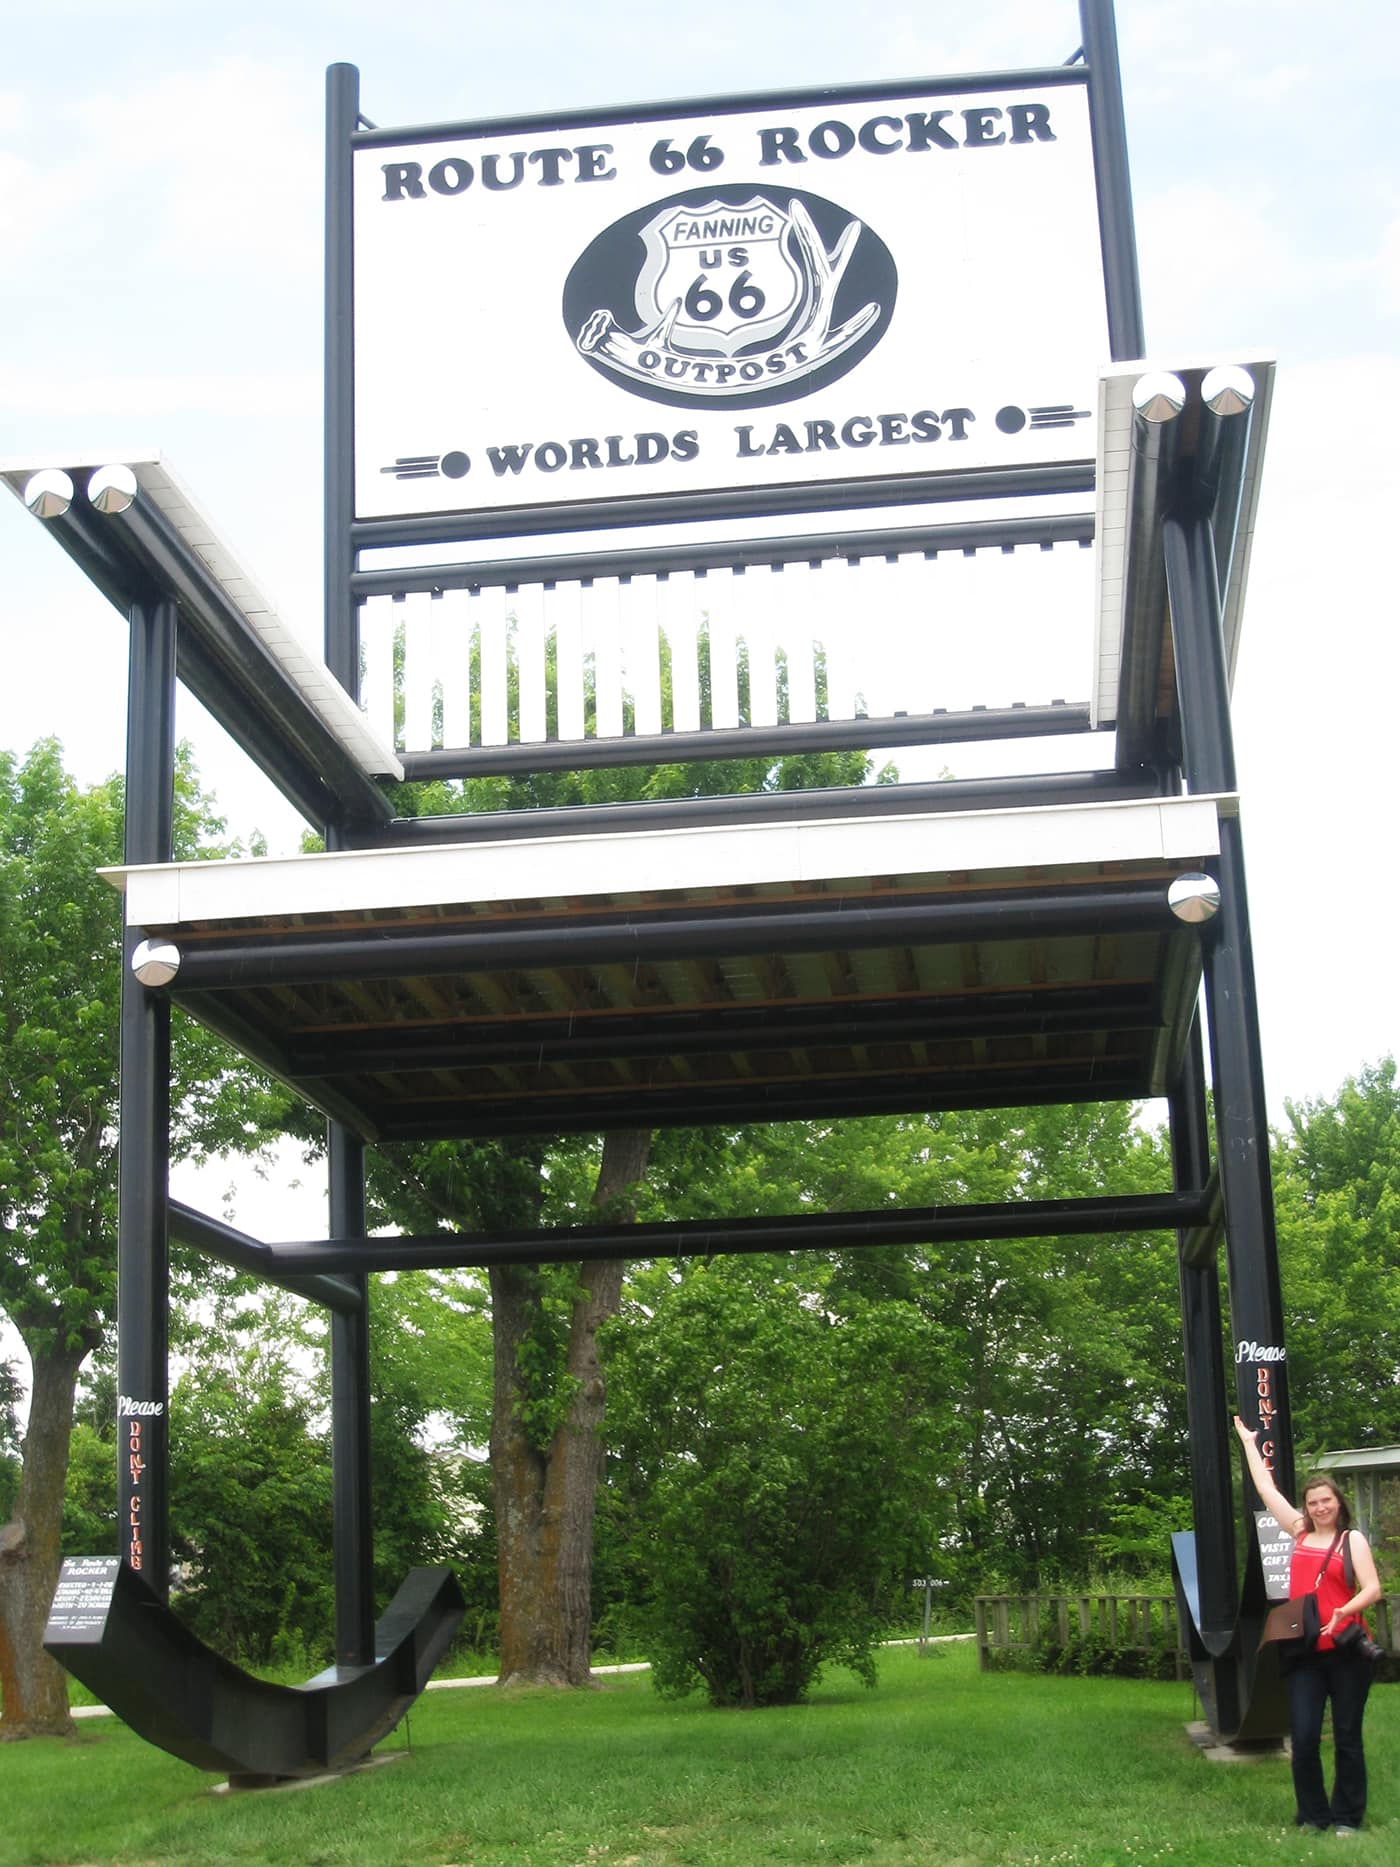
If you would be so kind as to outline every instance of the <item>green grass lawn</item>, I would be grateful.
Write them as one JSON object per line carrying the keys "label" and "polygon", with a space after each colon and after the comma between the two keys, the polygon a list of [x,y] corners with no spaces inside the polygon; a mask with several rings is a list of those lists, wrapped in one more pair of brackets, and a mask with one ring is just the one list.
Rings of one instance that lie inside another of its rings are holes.
{"label": "green grass lawn", "polygon": [[[1343,1850],[1359,1860],[1400,1865],[1400,1691],[1375,1692],[1366,1719],[1374,1802],[1370,1827],[1356,1839],[1296,1836],[1287,1763],[1209,1764],[1187,1743],[1182,1727],[1194,1712],[1186,1685],[978,1674],[973,1648],[958,1645],[921,1660],[911,1649],[886,1651],[874,1693],[843,1673],[831,1673],[806,1707],[746,1713],[713,1711],[699,1699],[677,1704],[657,1699],[646,1674],[615,1677],[599,1692],[499,1694],[490,1688],[429,1693],[413,1711],[405,1760],[305,1792],[212,1797],[212,1780],[148,1747],[115,1721],[85,1721],[76,1740],[0,1746],[0,1862],[145,1865],[149,1863],[453,1863],[461,1867],[670,1867],[769,1862],[939,1863],[941,1867],[1141,1867],[1252,1867],[1256,1861],[1326,1862]],[[402,1727],[382,1748],[405,1748]]]}

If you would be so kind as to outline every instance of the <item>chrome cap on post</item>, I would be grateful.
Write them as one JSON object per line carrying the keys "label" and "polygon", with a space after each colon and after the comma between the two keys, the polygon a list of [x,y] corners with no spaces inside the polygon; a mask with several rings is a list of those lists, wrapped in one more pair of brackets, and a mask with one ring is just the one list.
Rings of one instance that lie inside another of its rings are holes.
{"label": "chrome cap on post", "polygon": [[134,502],[138,494],[138,484],[135,473],[125,465],[109,465],[100,468],[92,474],[88,484],[88,497],[91,504],[103,514],[116,514],[126,511]]}
{"label": "chrome cap on post", "polygon": [[46,469],[34,473],[25,484],[22,497],[27,508],[38,518],[48,520],[64,515],[71,506],[75,491],[72,479],[67,473],[59,469]]}
{"label": "chrome cap on post", "polygon": [[1219,884],[1213,877],[1200,871],[1178,875],[1170,884],[1167,893],[1167,901],[1171,912],[1185,924],[1198,925],[1213,919],[1219,910],[1222,898]]}
{"label": "chrome cap on post", "polygon": [[177,976],[181,962],[180,949],[171,942],[160,939],[145,939],[136,946],[131,955],[131,969],[138,981],[149,989],[167,985]]}
{"label": "chrome cap on post", "polygon": [[1237,365],[1221,365],[1210,370],[1203,379],[1201,389],[1203,403],[1212,414],[1222,417],[1236,416],[1252,408],[1256,391],[1254,380],[1247,370]]}
{"label": "chrome cap on post", "polygon": [[1180,377],[1171,372],[1152,371],[1140,378],[1133,388],[1132,401],[1135,412],[1142,420],[1157,425],[1172,421],[1183,411],[1188,393]]}

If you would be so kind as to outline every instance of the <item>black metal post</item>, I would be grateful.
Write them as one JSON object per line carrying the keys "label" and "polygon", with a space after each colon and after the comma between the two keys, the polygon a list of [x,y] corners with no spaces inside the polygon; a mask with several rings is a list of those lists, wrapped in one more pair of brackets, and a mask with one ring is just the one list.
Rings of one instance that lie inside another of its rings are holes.
{"label": "black metal post", "polygon": [[[130,961],[140,930],[128,930],[123,942],[120,1023],[118,1254],[118,1510],[120,1555],[164,1601],[169,1587],[168,1475],[168,1235],[170,1005],[163,994],[148,992],[133,976]],[[166,862],[172,857],[176,608],[170,600],[152,598],[131,605],[125,800],[125,862]]]}
{"label": "black metal post", "polygon": [[833,946],[858,951],[919,939],[928,944],[977,939],[1049,938],[1066,933],[1156,930],[1169,923],[1165,882],[1133,882],[1068,889],[1032,889],[949,898],[914,898],[889,906],[850,905],[834,908],[785,902],[779,909],[635,913],[622,920],[577,917],[570,923],[387,936],[377,928],[330,934],[262,936],[255,939],[213,939],[184,951],[173,995],[337,980],[432,976],[545,964],[561,966],[731,956],[756,952],[801,953]]}
{"label": "black metal post", "polygon": [[356,565],[351,533],[354,510],[353,325],[353,179],[352,138],[359,119],[359,72],[348,63],[329,66],[326,80],[326,155],[324,433],[325,663],[353,699],[359,698],[359,662],[356,615],[348,581]]}
{"label": "black metal post", "polygon": [[1198,1190],[1139,1195],[796,1214],[693,1221],[662,1221],[623,1226],[603,1224],[481,1233],[439,1233],[378,1238],[358,1237],[268,1244],[267,1262],[281,1274],[352,1276],[367,1271],[454,1268],[554,1262],[592,1262],[616,1258],[670,1258],[809,1249],[830,1250],[881,1244],[921,1244],[979,1240],[1082,1236],[1189,1226],[1203,1219],[1209,1200]]}
{"label": "black metal post", "polygon": [[218,1262],[276,1284],[309,1301],[316,1302],[332,1310],[357,1311],[361,1306],[361,1295],[349,1282],[330,1277],[286,1277],[276,1269],[269,1246],[220,1220],[198,1212],[173,1199],[168,1202],[168,1235],[176,1242],[192,1246]]}
{"label": "black metal post", "polygon": [[1116,361],[1143,357],[1145,344],[1130,178],[1113,0],[1080,0],[1081,29],[1085,56],[1105,280],[1111,358]]}
{"label": "black metal post", "polygon": [[[356,605],[349,586],[357,558],[351,532],[354,517],[353,308],[353,136],[359,121],[359,73],[349,64],[328,67],[326,99],[325,336],[324,369],[324,650],[327,667],[354,700],[359,696],[359,647]],[[355,1312],[333,1311],[331,1318],[333,1521],[337,1665],[366,1665],[374,1661],[374,1612],[369,1431],[368,1278],[352,1276],[361,1300]],[[338,1122],[328,1123],[329,1226],[331,1237],[360,1236],[365,1230],[363,1144]],[[339,847],[338,826],[326,825],[327,848]]]}
{"label": "black metal post", "polygon": [[[1225,1213],[1230,1306],[1239,1412],[1260,1428],[1260,1448],[1285,1496],[1293,1487],[1293,1449],[1266,1110],[1241,832],[1238,818],[1223,817],[1220,824],[1219,875],[1222,903],[1204,952],[1204,976],[1211,1049],[1218,1159]],[[1163,530],[1183,743],[1183,770],[1191,791],[1231,792],[1236,788],[1227,669],[1213,538],[1206,514],[1183,519],[1171,517]],[[1257,1504],[1246,1476],[1246,1502]]]}
{"label": "black metal post", "polygon": [[[1228,1401],[1224,1368],[1218,1264],[1214,1253],[1195,1263],[1188,1254],[1189,1231],[1178,1231],[1179,1264],[1194,1527],[1199,1591],[1200,1637],[1213,1656],[1225,1653],[1232,1639],[1238,1607],[1231,1443],[1227,1420]],[[1179,1078],[1168,1096],[1174,1184],[1180,1192],[1206,1185],[1209,1169],[1209,1143],[1200,1019],[1193,1024]]]}
{"label": "black metal post", "polygon": [[1132,445],[1129,464],[1127,541],[1124,562],[1124,629],[1118,687],[1116,762],[1120,769],[1155,768],[1163,762],[1157,735],[1157,705],[1166,605],[1161,526],[1178,465],[1183,424],[1184,387],[1174,376],[1154,374],[1140,379],[1133,392]]}
{"label": "black metal post", "polygon": [[[370,1405],[368,1335],[368,1278],[360,1272],[344,1279],[358,1288],[361,1300],[354,1312],[334,1311],[330,1319],[331,1349],[334,1569],[336,1600],[336,1660],[340,1666],[368,1665],[374,1661],[374,1609],[370,1464]],[[331,1238],[363,1237],[365,1229],[364,1164],[363,1145],[337,1122],[328,1123],[329,1173],[329,1228]]]}

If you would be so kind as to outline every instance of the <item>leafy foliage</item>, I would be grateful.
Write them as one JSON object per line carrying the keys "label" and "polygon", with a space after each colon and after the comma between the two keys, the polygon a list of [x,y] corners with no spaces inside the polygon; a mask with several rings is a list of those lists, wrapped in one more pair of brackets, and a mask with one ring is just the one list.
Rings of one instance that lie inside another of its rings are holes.
{"label": "leafy foliage", "polygon": [[82,1555],[117,1547],[116,1447],[112,1428],[103,1433],[84,1421],[75,1421],[70,1441],[63,1514],[63,1554]]}
{"label": "leafy foliage", "polygon": [[[83,791],[67,776],[56,740],[38,742],[22,764],[0,752],[0,1084],[0,1302],[30,1347],[95,1348],[111,1319],[115,1291],[116,1117],[121,898],[97,871],[122,861],[123,785],[117,777]],[[180,1016],[173,1021],[172,1147],[177,1156],[259,1148],[277,1131],[290,1106],[288,1094],[248,1069],[225,1045]],[[177,770],[176,855],[182,858],[235,852],[183,749]]]}
{"label": "leafy foliage", "polygon": [[[61,1675],[40,1651],[42,1628],[60,1557],[73,1395],[78,1369],[106,1337],[115,1304],[118,1035],[121,982],[121,902],[97,871],[122,861],[124,792],[119,778],[83,790],[64,772],[59,744],[45,739],[22,761],[0,752],[0,1261],[0,1305],[24,1340],[32,1364],[31,1410],[17,1486],[7,1504],[6,1564],[0,1568],[0,1650],[5,1656],[5,1732],[63,1731],[68,1713]],[[220,1042],[180,1017],[172,1020],[172,1148],[175,1155],[257,1149],[283,1126],[291,1105],[287,1093],[256,1076]],[[183,750],[177,764],[174,810],[176,854],[229,853],[223,829]]]}
{"label": "leafy foliage", "polygon": [[494,1552],[481,1546],[481,1508],[470,1487],[474,1473],[452,1447],[483,1444],[488,1430],[491,1383],[490,1327],[480,1286],[461,1274],[404,1273],[371,1281],[371,1482],[374,1501],[374,1575],[377,1600],[382,1608],[412,1565],[450,1562],[473,1597],[481,1594],[482,1569],[490,1598],[495,1592]]}
{"label": "leafy foliage", "polygon": [[22,1390],[15,1364],[5,1359],[0,1362],[0,1522],[7,1520],[18,1487],[20,1470],[20,1442],[18,1411]]}
{"label": "leafy foliage", "polygon": [[1314,1451],[1400,1442],[1400,1091],[1395,1060],[1389,1057],[1345,1081],[1335,1098],[1288,1104],[1289,1129],[1275,1142],[1274,1168],[1295,1442]]}
{"label": "leafy foliage", "polygon": [[680,1695],[701,1680],[716,1705],[777,1705],[802,1700],[825,1662],[842,1662],[873,1684],[873,1650],[909,1563],[917,1560],[937,1484],[940,1448],[925,1431],[930,1373],[940,1366],[941,1330],[909,1304],[836,1296],[831,1264],[761,1257],[724,1259],[654,1275],[636,1288],[609,1345],[618,1395],[609,1434],[617,1453],[611,1508],[631,1524],[635,1558],[647,1591],[646,1643],[660,1690]]}
{"label": "leafy foliage", "polygon": [[331,1475],[325,1435],[313,1429],[306,1397],[295,1391],[277,1362],[249,1355],[235,1372],[217,1366],[184,1376],[171,1398],[171,1486],[180,1508],[172,1517],[172,1551],[184,1574],[174,1602],[195,1633],[220,1650],[259,1664],[271,1659],[291,1630],[306,1645],[328,1642],[335,1610],[327,1555],[331,1544]]}
{"label": "leafy foliage", "polygon": [[[602,1370],[581,1376],[593,1330],[616,1296],[617,1276],[595,1281],[578,1265],[501,1267],[492,1273],[494,1342],[492,1431],[493,1519],[478,1547],[484,1553],[497,1522],[504,1528],[498,1547],[503,1635],[521,1675],[560,1677],[558,1655],[549,1650],[559,1629],[568,1626],[566,1673],[586,1666],[594,1458],[574,1457],[592,1434],[579,1409],[602,1405]],[[390,1148],[367,1158],[367,1182],[375,1219],[411,1231],[498,1229],[568,1222],[599,1215],[592,1205],[605,1152],[594,1137],[574,1137],[556,1141],[448,1142]],[[761,759],[576,773],[546,773],[404,788],[399,807],[421,815],[503,811],[861,782],[869,765],[861,752],[770,761]]]}
{"label": "leafy foliage", "polygon": [[[844,1251],[833,1258],[824,1302],[885,1304],[937,1333],[938,1356],[921,1392],[912,1396],[924,1441],[938,1450],[938,1515],[917,1562],[948,1580],[958,1601],[999,1585],[1020,1588],[1082,1574],[1098,1560],[1146,1570],[1161,1565],[1162,1512],[1177,1507],[1185,1473],[1185,1423],[1174,1239],[1134,1234],[1120,1238],[1020,1240]],[[1170,1183],[1164,1140],[1138,1126],[1128,1105],[946,1114],[657,1137],[650,1193],[660,1210],[686,1218],[752,1212],[835,1211],[1139,1192]],[[656,1288],[652,1327],[664,1328],[667,1285]],[[619,1385],[629,1379],[630,1357],[618,1363]]]}

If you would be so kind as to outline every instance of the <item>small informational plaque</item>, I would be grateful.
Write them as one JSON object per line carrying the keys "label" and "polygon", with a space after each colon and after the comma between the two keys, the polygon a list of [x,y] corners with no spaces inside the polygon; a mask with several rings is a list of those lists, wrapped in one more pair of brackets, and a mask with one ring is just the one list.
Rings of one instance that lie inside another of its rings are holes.
{"label": "small informational plaque", "polygon": [[1288,1600],[1290,1593],[1290,1566],[1294,1543],[1292,1538],[1283,1532],[1275,1517],[1269,1512],[1259,1511],[1254,1514],[1261,1560],[1268,1597],[1271,1601]]}
{"label": "small informational plaque", "polygon": [[115,1557],[81,1557],[64,1560],[56,1587],[44,1636],[44,1645],[98,1644],[102,1638],[119,1568],[119,1559]]}

